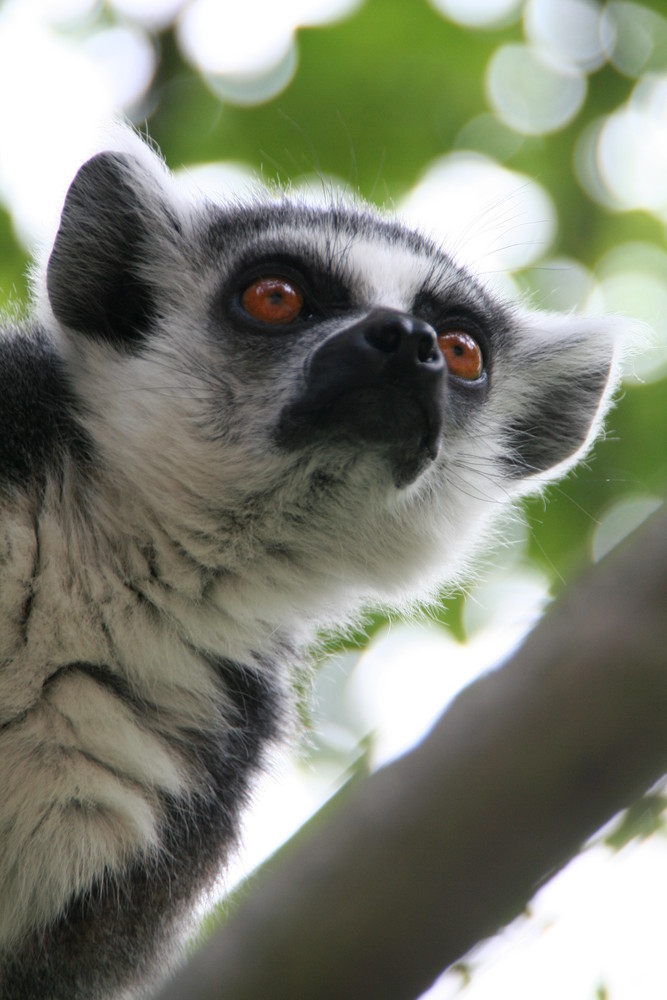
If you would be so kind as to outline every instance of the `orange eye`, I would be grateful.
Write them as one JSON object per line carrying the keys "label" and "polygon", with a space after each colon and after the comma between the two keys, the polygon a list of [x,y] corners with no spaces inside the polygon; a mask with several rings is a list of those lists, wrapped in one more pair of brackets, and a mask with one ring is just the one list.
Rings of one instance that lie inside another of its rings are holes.
{"label": "orange eye", "polygon": [[481,377],[483,370],[483,355],[478,343],[468,334],[461,330],[453,330],[438,334],[438,343],[450,373],[459,378],[472,381]]}
{"label": "orange eye", "polygon": [[278,325],[291,323],[298,317],[303,307],[304,297],[300,289],[285,278],[274,276],[259,279],[251,284],[243,293],[241,303],[244,310],[255,319],[265,323]]}

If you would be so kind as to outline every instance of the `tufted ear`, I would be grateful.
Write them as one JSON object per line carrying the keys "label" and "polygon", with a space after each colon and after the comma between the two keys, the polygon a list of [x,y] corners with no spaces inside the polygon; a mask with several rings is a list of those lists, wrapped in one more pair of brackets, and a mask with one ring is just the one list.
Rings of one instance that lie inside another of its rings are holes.
{"label": "tufted ear", "polygon": [[593,319],[552,314],[528,313],[521,318],[515,344],[515,359],[504,383],[511,412],[505,424],[505,440],[508,450],[508,468],[514,478],[528,478],[556,470],[561,475],[587,451],[600,431],[601,422],[618,379],[617,348],[620,321],[616,318],[600,317]]}
{"label": "tufted ear", "polygon": [[149,174],[139,160],[124,154],[107,152],[96,155],[81,167],[68,191],[47,269],[47,290],[53,313],[60,323],[78,332],[112,341],[118,347],[132,348],[138,346],[148,330],[155,307],[152,289],[142,275],[140,264],[150,252],[150,228],[152,215],[146,203]]}

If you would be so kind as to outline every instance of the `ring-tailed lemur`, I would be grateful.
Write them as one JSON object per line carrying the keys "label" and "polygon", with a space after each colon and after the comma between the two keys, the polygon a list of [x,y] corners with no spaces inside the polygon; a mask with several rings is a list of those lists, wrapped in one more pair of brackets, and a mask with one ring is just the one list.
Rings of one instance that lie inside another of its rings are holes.
{"label": "ring-tailed lemur", "polygon": [[0,994],[4,1000],[74,1000],[145,996],[173,961],[194,904],[216,877],[235,836],[239,811],[266,749],[290,728],[297,663],[316,629],[347,620],[370,602],[403,604],[454,578],[487,542],[489,524],[508,503],[570,467],[595,437],[611,391],[614,323],[535,313],[500,303],[434,243],[365,207],[330,203],[320,209],[277,196],[221,206],[186,194],[145,144],[134,138],[85,162],[69,189],[48,263],[37,272],[35,317],[20,326],[5,325],[0,342]]}

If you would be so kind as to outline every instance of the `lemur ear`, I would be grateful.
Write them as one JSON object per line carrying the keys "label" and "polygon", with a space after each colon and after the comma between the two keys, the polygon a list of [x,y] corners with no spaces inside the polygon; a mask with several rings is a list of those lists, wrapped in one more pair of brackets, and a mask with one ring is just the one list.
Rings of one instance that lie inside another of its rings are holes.
{"label": "lemur ear", "polygon": [[147,331],[155,308],[151,288],[142,277],[139,264],[149,245],[150,214],[142,198],[145,184],[133,182],[133,176],[141,177],[146,171],[137,159],[123,154],[106,152],[96,155],[80,168],[67,194],[58,230],[47,268],[47,288],[52,310],[59,322],[79,332],[109,340],[117,346],[137,347]]}
{"label": "lemur ear", "polygon": [[513,413],[505,425],[509,472],[515,478],[530,478],[555,469],[562,474],[588,450],[600,431],[602,414],[607,410],[606,403],[618,380],[617,348],[619,321],[614,318],[589,319],[547,314],[524,314],[519,326],[513,360],[504,383]]}

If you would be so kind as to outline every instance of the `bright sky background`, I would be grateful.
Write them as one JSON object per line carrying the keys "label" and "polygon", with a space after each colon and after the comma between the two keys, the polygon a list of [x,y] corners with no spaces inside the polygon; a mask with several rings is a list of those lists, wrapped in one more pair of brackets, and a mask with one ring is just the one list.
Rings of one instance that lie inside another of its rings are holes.
{"label": "bright sky background", "polygon": [[[95,147],[114,113],[134,105],[151,82],[156,56],[147,30],[170,21],[180,0],[112,0],[111,7],[129,17],[127,25],[68,34],[67,26],[94,16],[94,0],[7,0],[0,8],[0,92],[12,95],[0,105],[0,200],[11,212],[18,235],[30,247],[52,233],[66,186],[80,163]],[[365,732],[374,732],[373,763],[380,766],[414,744],[463,685],[504,658],[532,625],[548,600],[549,582],[521,564],[525,537],[518,528],[515,541],[473,591],[466,610],[471,640],[463,647],[432,625],[396,625],[375,639],[360,657],[342,656],[325,665],[319,683],[335,687],[342,717],[321,719],[322,739],[339,750],[338,765],[318,768],[289,763],[267,781],[246,824],[246,848],[229,878],[230,883],[267,855],[339,786],[345,770],[345,754]],[[614,211],[642,207],[667,226],[667,70],[652,67],[654,52],[667,38],[667,19],[632,3],[595,4],[590,0],[530,0],[523,14],[524,41],[498,48],[488,65],[485,82],[490,113],[520,134],[535,135],[561,129],[576,115],[586,94],[588,73],[608,59],[637,82],[628,103],[584,132],[574,163],[580,182],[591,197]],[[613,856],[601,846],[591,849],[537,896],[532,921],[521,920],[479,953],[480,968],[462,995],[469,1000],[564,1000],[595,1000],[597,987],[604,979],[611,1000],[654,1000],[656,983],[663,985],[665,916],[655,884],[667,879],[667,840],[657,837]],[[430,229],[448,232],[457,257],[512,293],[511,270],[539,263],[546,276],[553,267],[569,269],[577,299],[592,311],[623,310],[654,325],[656,347],[635,364],[644,379],[658,377],[667,367],[667,254],[654,244],[616,246],[591,274],[577,261],[548,260],[558,218],[544,187],[478,154],[456,152],[433,162],[400,207],[408,218]],[[233,4],[193,0],[179,19],[178,35],[185,56],[205,74],[216,74],[216,91],[240,99],[239,75],[254,77],[253,97],[266,97],[288,84],[299,63],[293,28],[349,15],[361,0],[248,0]],[[592,554],[597,560],[659,504],[658,498],[639,493],[610,508],[593,535]],[[518,16],[518,0],[430,0],[436,11],[473,27],[500,24]],[[248,184],[249,173],[240,164],[189,170],[190,180],[231,190]],[[446,1000],[458,994],[459,980],[451,972],[428,994],[429,1000]],[[534,86],[525,88],[525,67],[530,67]],[[576,304],[566,299],[557,305],[567,310]],[[331,689],[323,700],[332,705]]]}

